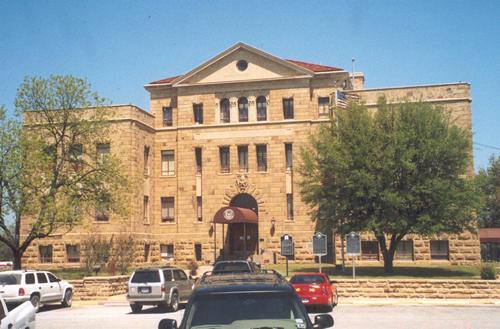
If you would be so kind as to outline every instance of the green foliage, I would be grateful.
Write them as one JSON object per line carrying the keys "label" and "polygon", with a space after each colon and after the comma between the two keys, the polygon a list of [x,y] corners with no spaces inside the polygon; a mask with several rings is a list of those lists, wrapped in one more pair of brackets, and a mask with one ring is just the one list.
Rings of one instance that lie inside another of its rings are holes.
{"label": "green foliage", "polygon": [[127,234],[122,233],[113,237],[112,241],[112,245],[110,258],[108,262],[108,271],[112,274],[109,270],[109,263],[112,263],[113,265],[120,274],[123,275],[127,273],[129,267],[133,264],[135,257],[135,248],[136,242],[131,234]]}
{"label": "green foliage", "polygon": [[480,170],[475,179],[478,190],[481,196],[481,202],[477,212],[478,222],[481,228],[496,228],[500,227],[500,156],[496,158],[493,155],[490,159],[488,168]]}
{"label": "green foliage", "polygon": [[189,271],[190,275],[196,275],[198,269],[198,265],[196,261],[192,260],[188,263],[187,267]]}
{"label": "green foliage", "polygon": [[481,265],[481,271],[480,273],[481,279],[486,280],[496,280],[497,273],[494,264],[488,263]]}
{"label": "green foliage", "polygon": [[350,103],[347,109],[337,109],[336,114],[328,124],[323,124],[311,138],[309,147],[302,150],[302,160],[299,170],[303,178],[301,182],[301,194],[304,201],[314,208],[313,218],[325,219],[329,227],[343,234],[352,230],[373,232],[380,244],[387,270],[392,270],[392,262],[397,244],[405,235],[413,233],[427,235],[442,233],[458,233],[467,229],[474,230],[471,214],[477,201],[472,184],[464,175],[470,162],[470,140],[466,134],[453,124],[442,109],[421,103],[405,103],[389,105],[381,98],[376,112],[371,112],[363,105]]}
{"label": "green foliage", "polygon": [[[118,158],[112,155],[97,154],[97,143],[109,143],[112,130],[106,119],[111,110],[105,107],[105,101],[91,90],[90,86],[85,80],[70,76],[52,76],[47,79],[35,77],[25,79],[19,88],[15,103],[17,115],[23,118],[23,130],[20,119],[8,121],[2,113],[0,123],[0,189],[1,197],[0,228],[5,234],[0,236],[0,240],[12,250],[14,255],[14,268],[20,268],[21,256],[33,240],[44,238],[55,233],[60,234],[70,230],[81,223],[86,214],[94,216],[96,209],[104,209],[108,212],[116,213],[124,215],[128,209],[124,206],[129,182],[123,175]],[[28,229],[23,241],[20,234],[21,219],[30,225],[23,226]],[[6,223],[6,213],[14,218],[14,229],[10,230]]]}
{"label": "green foliage", "polygon": [[83,266],[87,274],[90,274],[98,268],[102,269],[109,260],[112,248],[112,242],[107,240],[103,237],[99,235],[95,234],[89,234],[86,238],[81,240],[81,248],[83,256]]}

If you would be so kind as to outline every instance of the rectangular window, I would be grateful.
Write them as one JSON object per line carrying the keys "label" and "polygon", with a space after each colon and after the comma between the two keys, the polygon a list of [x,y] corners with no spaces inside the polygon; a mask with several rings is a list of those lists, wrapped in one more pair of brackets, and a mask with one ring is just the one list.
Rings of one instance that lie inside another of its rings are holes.
{"label": "rectangular window", "polygon": [[329,110],[330,102],[329,97],[319,97],[318,100],[318,112],[320,116],[328,116],[329,114]]}
{"label": "rectangular window", "polygon": [[197,104],[193,104],[194,121],[199,124],[203,124],[203,104],[201,103]]}
{"label": "rectangular window", "polygon": [[45,246],[39,246],[39,255],[40,263],[52,263],[53,261],[53,249],[52,245],[49,245]]}
{"label": "rectangular window", "polygon": [[432,240],[430,241],[430,245],[431,259],[434,260],[448,260],[449,258],[449,245],[448,240]]}
{"label": "rectangular window", "polygon": [[83,156],[83,145],[81,144],[72,144],[69,149],[69,152],[72,158],[75,159],[81,159]]}
{"label": "rectangular window", "polygon": [[144,223],[149,223],[149,198],[148,196],[144,196],[143,207],[143,215]]}
{"label": "rectangular window", "polygon": [[96,221],[108,221],[109,219],[109,206],[111,199],[110,195],[106,193],[104,193],[100,198],[100,199],[95,212],[95,217]]}
{"label": "rectangular window", "polygon": [[162,160],[161,165],[161,175],[164,176],[171,176],[175,175],[175,154],[173,150],[164,150],[166,151],[161,151],[161,156]]}
{"label": "rectangular window", "polygon": [[173,124],[173,114],[172,107],[163,107],[163,126],[172,126]]}
{"label": "rectangular window", "polygon": [[164,222],[173,222],[175,218],[174,213],[174,205],[175,201],[174,197],[161,197],[161,221]]}
{"label": "rectangular window", "polygon": [[294,117],[294,107],[293,98],[284,98],[283,101],[283,107],[284,119],[293,119]]}
{"label": "rectangular window", "polygon": [[202,148],[198,147],[196,148],[195,149],[195,154],[196,168],[196,172],[200,174],[202,173]]}
{"label": "rectangular window", "polygon": [[292,150],[292,145],[291,143],[287,143],[286,145],[285,143],[285,151],[286,165],[286,169],[287,169],[291,170],[293,165]]}
{"label": "rectangular window", "polygon": [[219,148],[220,158],[220,169],[221,173],[229,173],[230,171],[230,150],[228,146],[224,146]]}
{"label": "rectangular window", "polygon": [[97,143],[96,146],[97,161],[102,161],[110,152],[110,143]]}
{"label": "rectangular window", "polygon": [[361,241],[361,259],[366,260],[379,260],[379,246],[378,241]]}
{"label": "rectangular window", "polygon": [[197,198],[197,220],[198,222],[202,222],[202,198],[203,197],[199,196]]}
{"label": "rectangular window", "polygon": [[67,262],[72,263],[76,263],[80,262],[80,250],[79,245],[68,245],[70,244],[66,245]]}
{"label": "rectangular window", "polygon": [[238,146],[238,156],[239,170],[242,171],[247,172],[248,170],[248,146],[244,145],[240,146]]}
{"label": "rectangular window", "polygon": [[406,240],[404,241],[400,241],[397,245],[396,250],[395,259],[402,260],[413,260],[413,241],[411,240]]}
{"label": "rectangular window", "polygon": [[145,244],[144,247],[144,262],[148,262],[150,251],[150,244]]}
{"label": "rectangular window", "polygon": [[259,145],[256,145],[257,163],[257,170],[260,171],[267,171],[267,145],[263,144]]}
{"label": "rectangular window", "polygon": [[144,146],[144,175],[149,175],[149,161],[150,147],[148,146]]}
{"label": "rectangular window", "polygon": [[287,220],[294,220],[294,215],[293,198],[293,194],[289,193],[286,195],[287,199]]}
{"label": "rectangular window", "polygon": [[174,257],[174,245],[172,244],[161,244],[160,247],[160,255],[163,260],[167,260],[175,258]]}
{"label": "rectangular window", "polygon": [[201,261],[202,259],[202,245],[200,244],[195,244],[194,248],[195,254],[195,260],[197,261]]}

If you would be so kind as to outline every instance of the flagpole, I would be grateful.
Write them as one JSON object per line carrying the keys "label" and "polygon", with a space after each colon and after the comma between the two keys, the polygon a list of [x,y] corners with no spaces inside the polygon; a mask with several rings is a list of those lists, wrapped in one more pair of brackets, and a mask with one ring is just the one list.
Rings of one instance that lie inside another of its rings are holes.
{"label": "flagpole", "polygon": [[354,86],[354,80],[355,64],[355,60],[356,59],[352,58],[352,67],[351,82],[353,91],[355,89]]}

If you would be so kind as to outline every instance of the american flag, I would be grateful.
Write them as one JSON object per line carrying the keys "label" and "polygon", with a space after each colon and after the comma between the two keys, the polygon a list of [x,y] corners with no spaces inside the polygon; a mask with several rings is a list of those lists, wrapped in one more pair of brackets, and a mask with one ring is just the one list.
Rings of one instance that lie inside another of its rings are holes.
{"label": "american flag", "polygon": [[337,90],[335,94],[335,106],[339,108],[346,108],[348,104],[348,98],[345,93],[341,92],[342,91]]}

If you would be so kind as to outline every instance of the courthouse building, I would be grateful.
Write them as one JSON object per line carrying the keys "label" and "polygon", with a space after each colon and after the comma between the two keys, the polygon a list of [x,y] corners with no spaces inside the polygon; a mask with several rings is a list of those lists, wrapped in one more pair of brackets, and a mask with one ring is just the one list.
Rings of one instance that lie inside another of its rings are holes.
{"label": "courthouse building", "polygon": [[[363,73],[352,73],[340,68],[280,58],[242,43],[238,43],[185,74],[148,83],[144,87],[150,95],[149,112],[132,105],[113,106],[111,123],[114,131],[109,142],[96,147],[120,157],[128,174],[142,177],[130,204],[131,210],[126,219],[104,214],[86,219],[84,225],[68,233],[34,242],[23,259],[24,265],[30,267],[79,266],[82,261],[81,241],[90,234],[101,234],[107,237],[123,233],[132,234],[136,241],[136,262],[148,264],[182,263],[191,260],[208,263],[219,257],[250,257],[263,263],[280,261],[280,237],[284,234],[292,235],[295,245],[294,261],[313,261],[311,239],[318,223],[312,219],[308,207],[301,199],[299,187],[300,177],[296,169],[300,156],[300,149],[307,144],[310,135],[320,124],[329,121],[329,109],[335,95],[355,95],[369,107],[376,107],[378,97],[385,96],[389,102],[412,100],[431,103],[449,109],[456,123],[470,133],[471,129],[470,84],[454,83],[386,88],[365,89]],[[446,235],[429,237],[409,236],[401,243],[395,259],[420,262],[437,260],[455,263],[471,263],[480,261],[480,244],[477,236],[470,233],[450,236]],[[363,236],[361,260],[382,260],[377,241],[368,234]],[[340,259],[339,237],[329,233],[328,260]]]}

